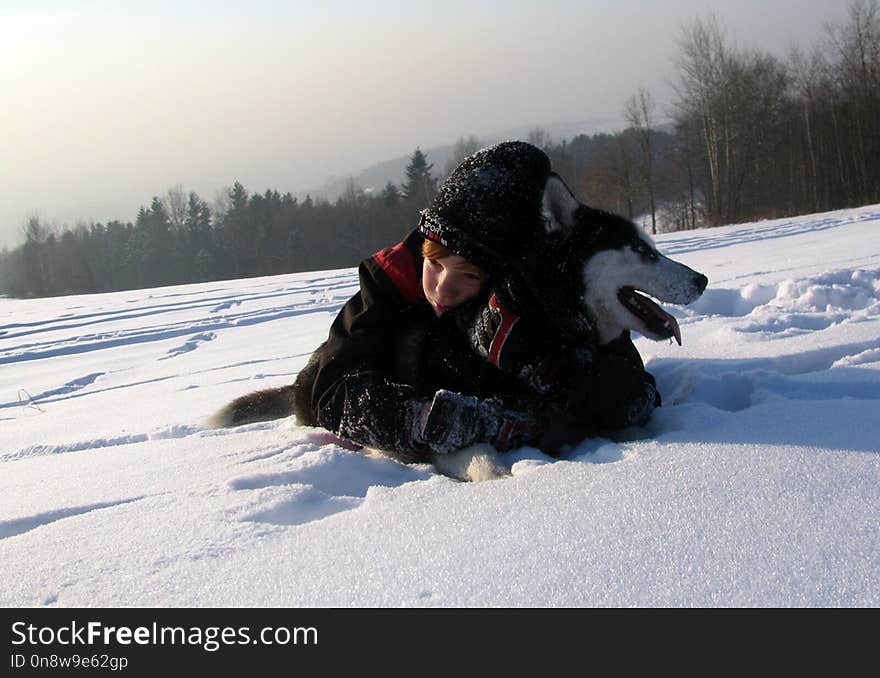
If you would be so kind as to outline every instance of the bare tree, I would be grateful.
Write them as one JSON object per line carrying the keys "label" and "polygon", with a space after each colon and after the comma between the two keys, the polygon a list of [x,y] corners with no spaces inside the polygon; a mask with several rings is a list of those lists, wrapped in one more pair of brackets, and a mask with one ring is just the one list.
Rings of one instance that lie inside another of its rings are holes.
{"label": "bare tree", "polygon": [[641,169],[642,179],[648,194],[651,216],[652,232],[655,236],[657,231],[652,139],[655,122],[655,115],[656,105],[650,91],[641,86],[637,93],[627,100],[624,109],[624,116],[629,125],[635,130],[641,152]]}
{"label": "bare tree", "polygon": [[670,156],[671,168],[676,176],[673,181],[673,185],[679,188],[679,192],[674,195],[674,202],[681,207],[674,211],[676,215],[675,230],[697,229],[697,216],[698,194],[696,166],[698,162],[698,149],[699,143],[698,134],[693,128],[688,126],[687,119],[683,125],[680,121],[677,127]]}
{"label": "bare tree", "polygon": [[817,157],[818,140],[816,127],[819,103],[823,91],[826,87],[828,65],[821,51],[817,47],[807,56],[796,46],[790,50],[788,63],[792,86],[799,102],[800,116],[803,123],[803,131],[806,148],[803,171],[807,185],[806,192],[809,197],[809,206],[812,211],[819,211],[821,203],[819,193],[820,172]]}
{"label": "bare tree", "polygon": [[232,208],[232,202],[230,196],[232,190],[229,186],[215,190],[211,206],[211,211],[217,223],[221,223]]}
{"label": "bare tree", "polygon": [[531,144],[546,151],[553,145],[553,142],[549,132],[539,127],[534,127],[528,134],[527,141]]}
{"label": "bare tree", "polygon": [[710,221],[715,224],[736,222],[743,216],[752,216],[764,209],[774,209],[772,191],[768,176],[773,171],[771,153],[775,137],[782,125],[788,83],[785,68],[770,54],[736,51],[729,46],[716,21],[703,22],[699,19],[686,30],[680,43],[682,54],[680,59],[681,77],[678,88],[678,122],[680,126],[699,129],[702,141],[706,181],[705,199]]}
{"label": "bare tree", "polygon": [[483,146],[475,136],[471,135],[466,138],[461,136],[456,143],[448,160],[445,166],[444,173],[444,177],[452,173],[464,159],[479,150]]}
{"label": "bare tree", "polygon": [[722,210],[722,154],[725,150],[724,113],[726,109],[726,93],[722,85],[729,58],[729,49],[717,20],[713,17],[705,22],[698,18],[693,24],[683,29],[679,42],[681,53],[679,60],[680,83],[677,87],[679,116],[693,119],[693,126],[701,131],[708,177],[707,208],[715,217],[720,217]]}
{"label": "bare tree", "polygon": [[853,141],[846,146],[852,158],[857,195],[862,199],[880,194],[880,174],[877,170],[876,158],[880,152],[880,81],[880,10],[877,0],[856,0],[849,5],[849,20],[847,24],[826,26],[842,96],[852,105],[844,113]]}
{"label": "bare tree", "polygon": [[188,202],[188,195],[181,184],[177,184],[169,189],[163,201],[170,225],[176,231],[182,231],[186,221]]}
{"label": "bare tree", "polygon": [[632,220],[635,216],[635,204],[637,196],[635,169],[637,149],[631,132],[627,131],[613,136],[603,135],[598,142],[594,159],[591,168],[574,183],[579,191],[598,207],[626,215]]}

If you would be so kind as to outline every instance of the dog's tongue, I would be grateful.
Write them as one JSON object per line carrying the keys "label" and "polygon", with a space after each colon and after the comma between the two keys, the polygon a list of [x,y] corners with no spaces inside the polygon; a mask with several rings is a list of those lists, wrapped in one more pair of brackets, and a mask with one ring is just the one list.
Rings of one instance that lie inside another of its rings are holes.
{"label": "dog's tongue", "polygon": [[680,327],[679,326],[676,319],[671,315],[663,311],[666,316],[666,322],[667,326],[671,329],[674,337],[679,346],[683,345],[682,344]]}
{"label": "dog's tongue", "polygon": [[641,294],[630,288],[624,288],[619,295],[622,302],[634,312],[639,315],[654,332],[661,335],[665,334],[667,338],[673,336],[680,347],[682,344],[680,327],[676,319],[646,296]]}
{"label": "dog's tongue", "polygon": [[657,316],[658,320],[662,325],[675,339],[680,347],[682,344],[680,328],[676,318],[664,310],[658,305],[646,299],[642,300],[643,305],[647,300],[648,309]]}

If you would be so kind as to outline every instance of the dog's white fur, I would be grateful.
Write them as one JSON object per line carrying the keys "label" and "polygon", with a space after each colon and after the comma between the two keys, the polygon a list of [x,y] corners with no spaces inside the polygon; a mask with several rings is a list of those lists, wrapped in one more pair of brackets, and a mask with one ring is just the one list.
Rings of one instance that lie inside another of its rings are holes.
{"label": "dog's white fur", "polygon": [[629,286],[669,303],[686,304],[695,300],[699,293],[694,294],[695,288],[688,282],[693,276],[693,270],[656,252],[652,245],[648,245],[654,251],[656,259],[649,265],[644,264],[642,255],[629,247],[601,252],[590,258],[583,270],[585,295],[584,302],[591,311],[595,320],[600,344],[606,343],[620,336],[622,328],[633,330],[651,339],[658,340],[663,338],[655,334],[636,316],[629,311],[618,299],[617,292],[622,286]]}
{"label": "dog's white fur", "polygon": [[449,477],[464,481],[478,482],[511,476],[510,468],[505,464],[497,451],[489,443],[479,443],[448,454],[434,454],[432,462],[438,472]]}
{"label": "dog's white fur", "polygon": [[[642,243],[638,250],[630,246],[598,252],[585,261],[583,272],[585,295],[583,301],[596,325],[601,345],[614,340],[626,329],[633,330],[651,339],[660,340],[641,320],[620,303],[617,294],[621,287],[627,286],[669,303],[684,304],[693,302],[703,291],[693,285],[695,271],[658,253],[653,239],[637,225],[635,231]],[[575,226],[575,211],[582,205],[558,176],[551,175],[546,184],[542,201],[542,211],[547,233],[559,232]]]}

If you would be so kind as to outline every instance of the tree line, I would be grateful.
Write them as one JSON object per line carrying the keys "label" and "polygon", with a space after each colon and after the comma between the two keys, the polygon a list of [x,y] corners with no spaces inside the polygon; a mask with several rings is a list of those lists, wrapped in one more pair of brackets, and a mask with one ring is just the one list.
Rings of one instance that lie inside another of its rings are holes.
{"label": "tree line", "polygon": [[134,222],[84,223],[58,234],[33,215],[26,221],[24,244],[17,249],[0,253],[0,290],[7,295],[24,297],[114,291],[352,266],[381,247],[395,243],[418,222],[419,212],[438,190],[425,154],[417,148],[407,169],[407,180],[399,187],[391,182],[377,195],[371,195],[351,182],[344,194],[333,203],[308,197],[302,200],[272,189],[253,194],[237,181],[211,206],[195,192],[186,193],[180,186],[170,189],[164,197],[153,197],[149,207],[141,207]]}
{"label": "tree line", "polygon": [[[844,22],[826,26],[824,40],[805,51],[795,46],[784,61],[764,51],[736,49],[715,18],[699,19],[681,29],[673,109],[661,117],[651,91],[642,87],[622,106],[627,128],[615,134],[582,135],[556,143],[538,128],[527,139],[547,151],[556,170],[585,202],[640,220],[653,233],[808,213],[880,202],[880,11],[877,0],[854,0]],[[251,193],[237,181],[210,206],[201,196],[177,186],[140,209],[134,221],[83,224],[57,231],[31,216],[24,228],[25,242],[20,247],[0,252],[0,292],[19,297],[107,291],[352,266],[368,254],[397,241],[417,224],[420,211],[434,198],[439,181],[465,157],[485,144],[473,136],[460,139],[446,168],[436,171],[420,148],[414,151],[399,186],[390,182],[380,191],[367,191],[352,182],[335,202],[307,197],[302,201],[274,189]]]}
{"label": "tree line", "polygon": [[629,128],[616,135],[575,140],[548,148],[554,163],[589,202],[631,217],[643,216],[649,230],[677,230],[802,214],[880,202],[880,57],[880,11],[877,0],[857,0],[849,5],[846,21],[825,26],[825,38],[808,50],[792,47],[785,61],[762,51],[735,48],[715,18],[699,19],[681,29],[674,102],[668,125],[658,125],[658,113],[651,92],[643,88],[626,101],[623,112]]}

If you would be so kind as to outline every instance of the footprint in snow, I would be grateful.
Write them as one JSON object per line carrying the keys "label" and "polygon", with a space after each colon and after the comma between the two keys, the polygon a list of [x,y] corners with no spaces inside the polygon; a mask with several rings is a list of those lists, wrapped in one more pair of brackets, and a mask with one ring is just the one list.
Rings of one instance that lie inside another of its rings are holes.
{"label": "footprint in snow", "polygon": [[15,519],[0,522],[0,540],[19,535],[60,520],[126,504],[138,501],[144,498],[140,496],[121,500],[74,507],[69,507]]}
{"label": "footprint in snow", "polygon": [[319,520],[333,514],[358,508],[364,501],[371,486],[398,487],[406,483],[430,478],[433,474],[429,470],[401,464],[391,459],[373,456],[336,447],[307,453],[293,460],[297,468],[287,471],[246,475],[229,480],[229,488],[238,491],[254,491],[254,502],[240,519],[244,521],[262,522],[279,525],[297,525]]}
{"label": "footprint in snow", "polygon": [[228,310],[233,307],[240,305],[241,301],[237,299],[233,299],[220,304],[210,309],[210,313],[217,313],[226,310]]}
{"label": "footprint in snow", "polygon": [[182,354],[191,352],[198,348],[202,344],[214,340],[217,335],[213,332],[205,332],[193,336],[183,344],[169,350],[160,360],[164,360],[175,357]]}

